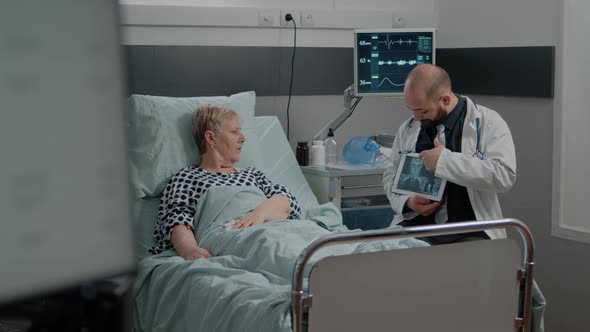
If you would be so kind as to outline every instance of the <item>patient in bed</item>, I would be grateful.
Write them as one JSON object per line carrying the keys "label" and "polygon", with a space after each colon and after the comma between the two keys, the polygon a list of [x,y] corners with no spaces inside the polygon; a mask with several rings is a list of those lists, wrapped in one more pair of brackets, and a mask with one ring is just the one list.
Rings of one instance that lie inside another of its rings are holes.
{"label": "patient in bed", "polygon": [[164,190],[160,203],[157,220],[153,234],[157,245],[150,249],[150,253],[155,254],[174,248],[179,255],[187,260],[211,257],[210,251],[198,243],[194,233],[196,227],[194,217],[201,202],[212,187],[240,187],[258,189],[264,199],[257,201],[254,208],[224,223],[223,228],[237,230],[274,220],[283,220],[298,219],[301,211],[296,199],[285,186],[273,183],[260,171],[254,168],[239,169],[234,166],[240,159],[241,148],[246,139],[242,131],[239,115],[232,109],[208,105],[198,108],[193,115],[193,137],[201,152],[201,161],[199,165],[183,168],[170,179]]}

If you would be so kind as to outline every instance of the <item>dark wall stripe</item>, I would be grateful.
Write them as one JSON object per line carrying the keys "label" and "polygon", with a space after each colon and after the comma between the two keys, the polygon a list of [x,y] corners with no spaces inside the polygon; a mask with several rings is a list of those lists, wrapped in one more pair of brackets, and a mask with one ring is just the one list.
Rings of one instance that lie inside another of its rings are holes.
{"label": "dark wall stripe", "polygon": [[554,47],[550,46],[540,47],[506,47],[437,49],[436,63],[446,69],[451,77],[454,90],[460,93],[512,96],[543,97],[553,97],[554,85]]}
{"label": "dark wall stripe", "polygon": [[[240,91],[253,90],[260,96],[288,95],[291,68],[292,48],[280,47],[218,47],[196,46],[127,46],[129,88],[131,93],[174,96],[226,95]],[[298,48],[296,52],[293,88],[293,95],[340,95],[352,82],[353,68],[352,48]]]}
{"label": "dark wall stripe", "polygon": [[[260,96],[288,95],[292,49],[288,47],[148,46],[126,46],[129,85],[130,93],[172,96],[226,95],[247,90],[254,90]],[[500,48],[437,49],[437,63],[449,71],[456,91],[461,93],[518,96],[553,97],[554,63],[554,47],[506,47]],[[340,95],[353,81],[353,52],[351,48],[305,48],[296,49],[293,95]]]}

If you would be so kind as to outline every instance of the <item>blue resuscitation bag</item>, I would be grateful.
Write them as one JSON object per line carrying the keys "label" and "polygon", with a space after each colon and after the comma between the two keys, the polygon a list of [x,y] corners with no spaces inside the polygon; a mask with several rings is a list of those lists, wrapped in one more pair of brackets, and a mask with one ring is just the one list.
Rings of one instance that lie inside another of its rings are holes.
{"label": "blue resuscitation bag", "polygon": [[343,156],[345,160],[349,163],[354,164],[369,164],[374,165],[379,162],[379,158],[378,158],[381,154],[380,149],[380,145],[376,142],[368,137],[362,136],[358,136],[353,138],[346,143],[343,148]]}

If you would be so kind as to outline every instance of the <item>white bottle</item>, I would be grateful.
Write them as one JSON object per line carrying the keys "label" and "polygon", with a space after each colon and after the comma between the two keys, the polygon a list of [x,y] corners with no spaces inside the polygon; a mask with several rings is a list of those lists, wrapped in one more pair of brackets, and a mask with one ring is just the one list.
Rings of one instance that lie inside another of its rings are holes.
{"label": "white bottle", "polygon": [[325,165],[325,151],[324,142],[321,140],[313,140],[312,147],[311,145],[310,152],[310,160],[311,158],[310,165],[313,166],[321,166]]}
{"label": "white bottle", "polygon": [[326,154],[325,163],[327,165],[332,165],[337,163],[337,159],[338,153],[336,140],[335,142],[334,137],[334,133],[332,129],[330,127],[328,134],[328,135],[324,142],[325,148],[325,156]]}

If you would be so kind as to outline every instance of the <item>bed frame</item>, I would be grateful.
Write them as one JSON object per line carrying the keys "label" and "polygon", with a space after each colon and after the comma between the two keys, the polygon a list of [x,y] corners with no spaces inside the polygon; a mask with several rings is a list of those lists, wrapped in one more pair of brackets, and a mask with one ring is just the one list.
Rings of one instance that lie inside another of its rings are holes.
{"label": "bed frame", "polygon": [[[359,232],[324,236],[314,241],[301,253],[294,268],[292,286],[292,309],[293,331],[302,332],[306,316],[308,331],[405,331],[530,331],[532,297],[534,241],[526,225],[515,219],[498,220]],[[345,243],[441,235],[495,229],[501,228],[513,229],[520,232],[522,243],[512,238],[489,241],[478,241],[428,247],[327,257],[316,263],[309,274],[305,268],[313,254],[323,247]],[[308,287],[304,287],[304,280],[309,277]]]}

